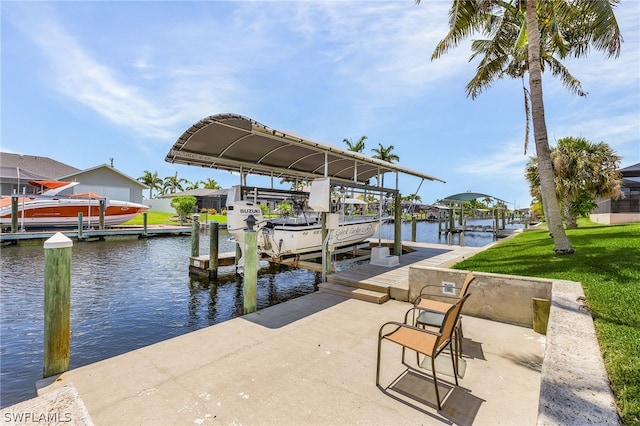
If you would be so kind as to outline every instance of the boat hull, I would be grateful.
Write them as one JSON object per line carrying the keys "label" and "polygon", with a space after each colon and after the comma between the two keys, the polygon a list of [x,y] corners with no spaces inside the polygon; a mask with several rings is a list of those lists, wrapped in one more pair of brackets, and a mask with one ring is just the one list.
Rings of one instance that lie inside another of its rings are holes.
{"label": "boat hull", "polygon": [[[100,209],[99,200],[79,199],[70,198],[58,199],[32,198],[18,198],[18,227],[28,229],[59,228],[70,228],[78,226],[78,217],[81,212],[83,216],[83,226],[90,227],[98,226],[100,222]],[[148,210],[147,206],[135,203],[107,199],[104,214],[104,226],[113,226],[121,224]],[[12,219],[11,204],[11,196],[1,199],[0,208],[0,225],[4,228],[11,226]]]}

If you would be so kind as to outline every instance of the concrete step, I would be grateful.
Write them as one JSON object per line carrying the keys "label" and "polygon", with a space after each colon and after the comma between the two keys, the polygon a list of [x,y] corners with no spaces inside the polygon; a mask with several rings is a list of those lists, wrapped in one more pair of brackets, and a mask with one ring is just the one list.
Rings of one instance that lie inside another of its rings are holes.
{"label": "concrete step", "polygon": [[381,304],[389,300],[389,296],[387,292],[374,291],[350,286],[325,282],[319,284],[319,289],[320,291],[343,296],[373,303]]}
{"label": "concrete step", "polygon": [[327,283],[349,287],[358,288],[375,292],[385,293],[385,294],[389,292],[389,285],[375,283],[362,281],[354,281],[353,279],[347,278],[336,277],[336,274],[331,274],[326,277]]}

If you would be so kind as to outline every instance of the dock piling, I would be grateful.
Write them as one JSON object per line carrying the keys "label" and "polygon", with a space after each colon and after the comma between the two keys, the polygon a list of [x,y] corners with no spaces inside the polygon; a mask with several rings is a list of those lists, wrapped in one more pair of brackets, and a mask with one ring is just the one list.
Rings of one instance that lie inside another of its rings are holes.
{"label": "dock piling", "polygon": [[199,216],[197,213],[192,216],[192,221],[191,244],[191,257],[195,257],[199,256],[199,224],[198,220]]}
{"label": "dock piling", "polygon": [[81,240],[83,237],[83,214],[82,212],[78,212],[78,232],[77,236],[78,240]]}
{"label": "dock piling", "polygon": [[19,208],[18,201],[18,197],[16,196],[12,196],[11,201],[11,233],[17,233],[18,229],[18,212]]}
{"label": "dock piling", "polygon": [[61,373],[69,369],[70,353],[70,294],[72,246],[72,241],[61,233],[57,233],[44,243],[45,255],[44,288],[44,357],[43,374],[44,378]]}
{"label": "dock piling", "polygon": [[219,224],[215,221],[210,221],[209,224],[209,278],[217,279],[218,274],[219,260]]}
{"label": "dock piling", "polygon": [[253,230],[250,229],[245,231],[244,264],[243,292],[244,300],[244,314],[255,312],[257,309],[257,271],[258,267],[257,250],[257,233]]}

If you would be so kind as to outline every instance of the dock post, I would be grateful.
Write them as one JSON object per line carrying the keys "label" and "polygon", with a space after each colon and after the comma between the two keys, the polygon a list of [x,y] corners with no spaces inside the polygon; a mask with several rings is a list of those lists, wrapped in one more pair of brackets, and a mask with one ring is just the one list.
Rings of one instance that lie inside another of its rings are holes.
{"label": "dock post", "polygon": [[459,244],[460,246],[464,246],[464,228],[463,228],[460,233],[459,236]]}
{"label": "dock post", "polygon": [[[18,197],[16,196],[12,196],[11,199],[11,233],[17,233],[18,229]],[[24,216],[24,211],[23,214]]]}
{"label": "dock post", "polygon": [[448,245],[452,245],[452,232],[450,229],[447,234],[447,243]]}
{"label": "dock post", "polygon": [[[395,193],[394,226],[394,247],[393,254],[397,256],[402,256],[402,215],[400,193],[399,191]],[[396,175],[397,178],[397,172]]]}
{"label": "dock post", "polygon": [[78,240],[81,240],[83,237],[83,214],[82,212],[78,212],[78,237],[77,235]]}
{"label": "dock post", "polygon": [[412,217],[411,230],[411,240],[412,242],[416,242],[417,224],[416,218],[414,214]]}
{"label": "dock post", "polygon": [[105,200],[100,198],[99,203],[99,228],[100,230],[104,230],[105,226]]}
{"label": "dock post", "polygon": [[245,231],[244,240],[245,238],[244,255],[244,279],[243,277],[244,314],[255,312],[257,309],[257,265],[258,261],[257,256],[257,233],[253,230],[250,229]]}
{"label": "dock post", "polygon": [[191,257],[195,257],[199,256],[199,224],[198,220],[199,214],[193,214],[192,219],[191,245]]}
{"label": "dock post", "polygon": [[217,221],[209,221],[209,233],[210,237],[209,242],[209,278],[217,279],[218,269],[219,263],[219,227]]}
{"label": "dock post", "polygon": [[148,218],[146,210],[144,213],[143,211],[143,237],[147,237],[148,235]]}
{"label": "dock post", "polygon": [[438,234],[439,238],[442,233],[442,221],[441,217],[438,217]]}
{"label": "dock post", "polygon": [[44,378],[61,373],[69,369],[70,353],[70,302],[72,243],[70,239],[61,233],[57,233],[44,243],[45,255],[44,286],[44,353],[43,374]]}

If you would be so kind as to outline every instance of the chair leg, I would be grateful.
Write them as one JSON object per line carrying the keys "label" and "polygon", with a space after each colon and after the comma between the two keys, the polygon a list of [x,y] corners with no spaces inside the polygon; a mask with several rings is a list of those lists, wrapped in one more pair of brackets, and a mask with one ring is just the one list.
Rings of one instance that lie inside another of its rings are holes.
{"label": "chair leg", "polygon": [[381,350],[381,343],[382,339],[380,338],[379,337],[378,343],[377,360],[376,379],[376,386],[379,385],[380,370]]}
{"label": "chair leg", "polygon": [[435,358],[431,356],[431,361],[432,373],[434,381],[434,384],[437,401],[437,406],[439,411],[442,409],[439,395],[438,384],[435,371]]}
{"label": "chair leg", "polygon": [[453,374],[455,381],[456,387],[458,384],[458,372],[456,364],[457,357],[458,356],[454,354],[454,352],[453,348],[450,343],[450,350],[452,363],[453,373],[455,374]]}

